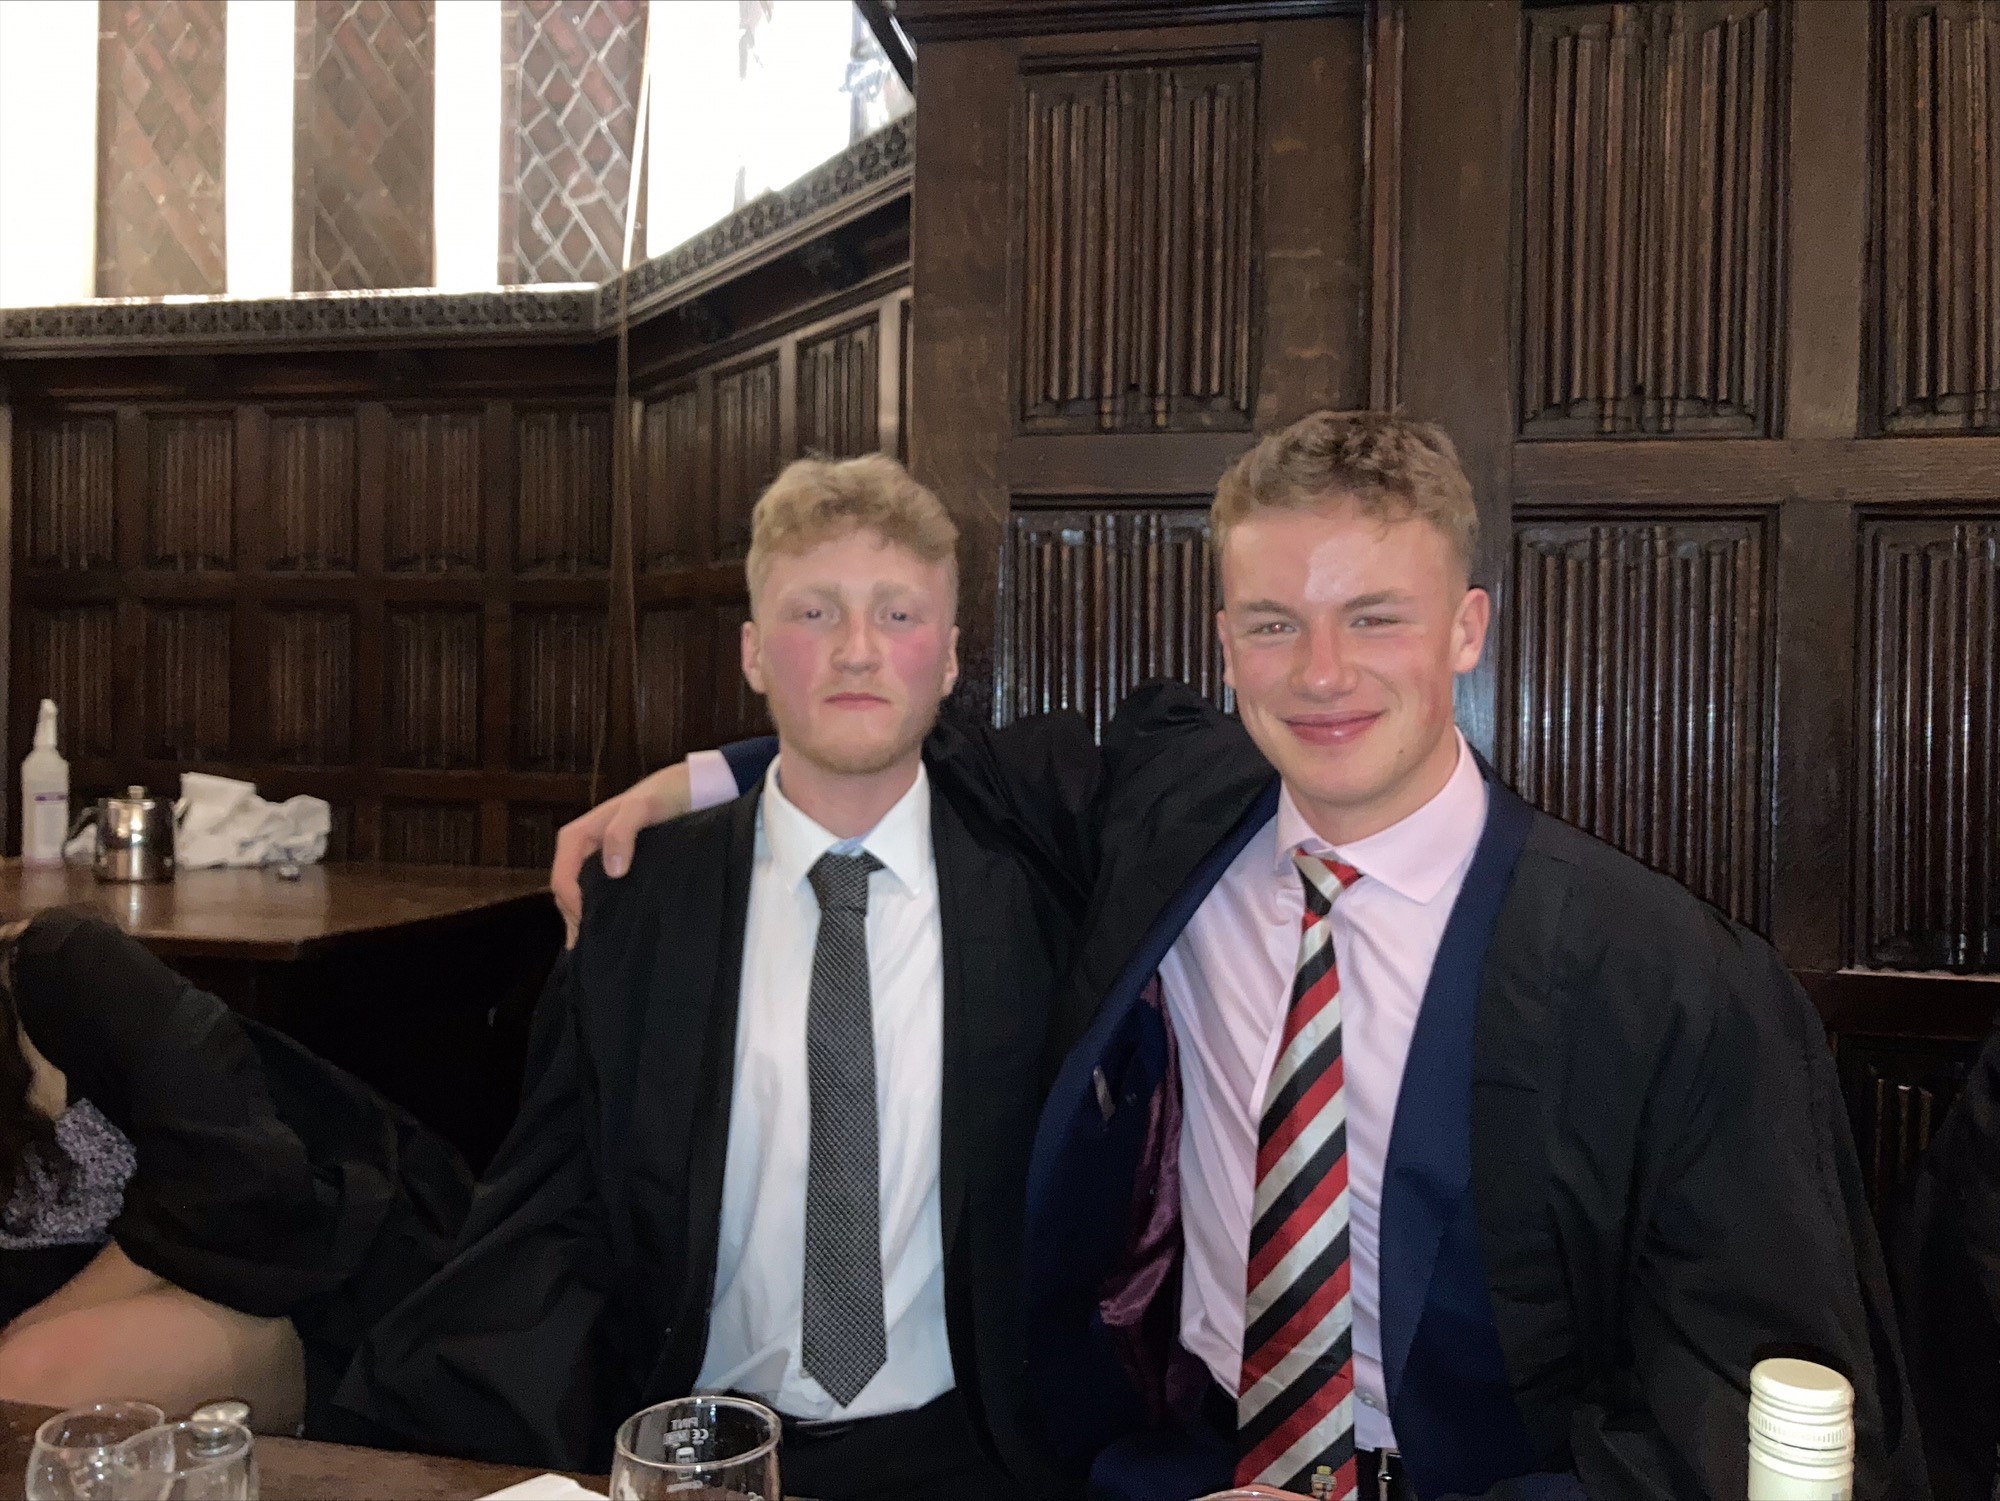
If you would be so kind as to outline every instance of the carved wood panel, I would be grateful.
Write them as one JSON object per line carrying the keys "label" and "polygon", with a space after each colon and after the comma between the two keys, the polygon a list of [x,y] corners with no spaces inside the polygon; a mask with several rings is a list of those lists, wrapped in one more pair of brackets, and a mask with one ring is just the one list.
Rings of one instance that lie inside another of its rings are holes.
{"label": "carved wood panel", "polygon": [[1889,968],[2000,972],[2000,513],[1922,518],[1881,515],[1863,521],[1861,540],[1861,740],[1855,963]]}
{"label": "carved wood panel", "polygon": [[[683,605],[648,610],[641,619],[638,658],[639,695],[637,740],[641,762],[648,766],[668,766],[699,745],[690,742],[690,720],[696,697],[708,674],[702,671],[707,640],[693,609]],[[714,653],[714,673],[725,678],[737,668],[733,640]]]}
{"label": "carved wood panel", "polygon": [[1003,720],[1056,708],[1076,709],[1100,733],[1131,686],[1154,677],[1180,678],[1226,707],[1230,705],[1213,621],[1218,604],[1205,506],[1192,504],[1127,510],[1016,510],[1010,521],[1002,572],[997,716]]}
{"label": "carved wood panel", "polygon": [[880,379],[877,343],[880,319],[871,311],[865,320],[809,341],[801,341],[798,350],[798,445],[801,453],[839,459],[874,452],[878,447]]}
{"label": "carved wood panel", "polygon": [[144,754],[151,759],[187,764],[228,758],[232,743],[231,706],[231,613],[225,607],[152,605],[144,609],[140,685]]}
{"label": "carved wood panel", "polygon": [[606,410],[569,409],[523,412],[517,417],[518,469],[515,552],[516,567],[522,571],[572,573],[600,570],[609,565],[611,492],[610,416]]}
{"label": "carved wood panel", "polygon": [[114,422],[110,416],[91,416],[56,420],[32,430],[22,448],[27,459],[25,557],[29,565],[73,569],[110,567],[116,558],[114,470]]}
{"label": "carved wood panel", "polygon": [[473,864],[479,861],[480,810],[476,803],[420,803],[393,801],[385,804],[382,815],[382,857],[389,861],[414,863]]}
{"label": "carved wood panel", "polygon": [[145,501],[146,566],[187,571],[232,568],[234,561],[233,491],[234,425],[229,417],[161,417],[150,420],[148,479]]}
{"label": "carved wood panel", "polygon": [[1016,238],[1019,263],[1020,423],[1028,431],[1107,431],[1248,427],[1254,406],[1258,168],[1257,64],[1245,60],[1100,66],[1027,73],[1020,86],[1022,188]]}
{"label": "carved wood panel", "polygon": [[1779,169],[1784,26],[1769,0],[1674,0],[1660,5],[1594,5],[1529,11],[1525,133],[1520,418],[1524,437],[1573,437],[1618,434],[1765,434],[1773,429],[1782,205]]}
{"label": "carved wood panel", "polygon": [[1836,1061],[1868,1197],[1878,1214],[1888,1207],[1913,1174],[1937,1129],[1963,1090],[1973,1050],[1966,1045],[1844,1035],[1836,1040]]}
{"label": "carved wood panel", "polygon": [[515,769],[523,771],[587,773],[591,768],[604,700],[607,668],[608,628],[604,611],[526,610],[515,613],[512,645],[514,688],[512,703]]}
{"label": "carved wood panel", "polygon": [[1600,519],[1516,516],[1509,666],[1501,760],[1511,782],[1528,800],[1666,872],[1741,921],[1760,927],[1768,910],[1771,650],[1768,523],[1761,513],[1714,518],[1663,516]]}
{"label": "carved wood panel", "polygon": [[477,609],[399,608],[387,613],[384,658],[384,761],[392,766],[446,770],[475,768],[480,760],[481,617]]}
{"label": "carved wood panel", "polygon": [[352,755],[353,693],[353,619],[347,608],[300,608],[274,609],[267,615],[269,754],[273,761],[315,766],[345,765]]}
{"label": "carved wood panel", "polygon": [[293,243],[293,285],[301,291],[423,287],[433,285],[434,0],[299,0],[297,12]]}
{"label": "carved wood panel", "polygon": [[739,643],[743,624],[749,617],[748,600],[741,598],[720,602],[712,607],[709,644],[713,669],[713,713],[709,725],[711,743],[717,745],[770,732],[771,724],[762,698],[751,689],[741,673]]}
{"label": "carved wood panel", "polygon": [[705,503],[704,441],[700,386],[690,383],[645,404],[642,435],[643,480],[640,492],[639,543],[641,566],[647,569],[680,568],[707,560],[712,549],[713,508]]}
{"label": "carved wood panel", "polygon": [[274,571],[345,571],[354,569],[357,507],[357,458],[355,418],[349,413],[274,416],[269,423],[267,487],[269,566]]}
{"label": "carved wood panel", "polygon": [[115,748],[113,675],[108,669],[115,655],[117,636],[117,606],[105,604],[26,611],[17,669],[21,683],[19,698],[31,718],[43,697],[55,700],[60,710],[59,742],[67,758],[111,757]]}
{"label": "carved wood panel", "polygon": [[1874,380],[1878,422],[1886,431],[2000,431],[2000,3],[1990,0],[1892,0],[1881,12],[1877,141]]}
{"label": "carved wood panel", "polygon": [[[647,16],[644,0],[504,0],[503,50],[500,280],[504,284],[606,280],[620,268]],[[635,243],[645,244],[641,227]]]}
{"label": "carved wood panel", "polygon": [[557,834],[563,825],[587,810],[587,804],[580,802],[558,806],[515,806],[510,811],[508,825],[507,864],[519,868],[537,869],[547,867],[553,859]]}
{"label": "carved wood panel", "polygon": [[716,376],[714,383],[714,477],[716,558],[723,561],[740,560],[748,549],[751,510],[760,492],[776,474],[781,464],[778,413],[779,368],[776,354]]}
{"label": "carved wood panel", "polygon": [[897,318],[900,349],[898,364],[899,378],[896,396],[898,409],[898,441],[896,457],[908,465],[911,427],[910,381],[912,368],[913,336],[912,299],[900,300]]}
{"label": "carved wood panel", "polygon": [[471,572],[482,567],[481,428],[478,413],[461,411],[412,411],[396,413],[392,421],[387,486],[384,511],[385,567],[394,572]]}
{"label": "carved wood panel", "polygon": [[97,295],[101,297],[153,297],[174,294],[220,294],[226,290],[223,199],[225,0],[108,0],[100,6],[97,234]]}

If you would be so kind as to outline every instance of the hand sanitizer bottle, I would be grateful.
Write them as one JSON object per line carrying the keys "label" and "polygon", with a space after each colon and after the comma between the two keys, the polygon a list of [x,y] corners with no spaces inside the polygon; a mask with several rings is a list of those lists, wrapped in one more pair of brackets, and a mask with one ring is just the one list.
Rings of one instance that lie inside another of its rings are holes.
{"label": "hand sanitizer bottle", "polygon": [[52,700],[42,699],[32,749],[21,766],[23,864],[32,867],[61,867],[64,847],[69,822],[69,766],[57,749],[57,706]]}

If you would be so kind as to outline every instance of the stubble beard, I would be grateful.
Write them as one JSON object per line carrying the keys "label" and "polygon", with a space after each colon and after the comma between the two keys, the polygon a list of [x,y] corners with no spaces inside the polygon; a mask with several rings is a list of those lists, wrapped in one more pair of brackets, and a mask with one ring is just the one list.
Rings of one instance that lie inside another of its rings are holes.
{"label": "stubble beard", "polygon": [[886,772],[921,751],[922,744],[936,723],[939,708],[935,705],[906,727],[907,733],[900,733],[891,739],[871,744],[801,745],[798,751],[828,774],[852,777],[868,777]]}

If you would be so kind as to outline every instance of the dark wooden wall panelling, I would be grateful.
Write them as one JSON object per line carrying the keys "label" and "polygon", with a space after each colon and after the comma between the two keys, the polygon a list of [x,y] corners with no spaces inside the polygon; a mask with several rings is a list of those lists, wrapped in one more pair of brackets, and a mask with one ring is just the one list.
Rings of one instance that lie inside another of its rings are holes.
{"label": "dark wooden wall panelling", "polygon": [[1024,427],[1037,431],[1111,431],[1247,425],[1252,401],[1252,234],[1257,184],[1258,71],[1254,57],[1240,61],[1055,66],[1023,72],[1020,108],[1024,117],[1020,412]]}
{"label": "dark wooden wall panelling", "polygon": [[293,242],[293,287],[301,291],[426,287],[433,284],[434,30],[435,0],[297,0]]}
{"label": "dark wooden wall panelling", "polygon": [[2000,1003],[2000,894],[1995,695],[2000,487],[1990,442],[1922,436],[1991,430],[1994,342],[1993,43],[2000,5],[1787,6],[1678,0],[1658,7],[1554,7],[1525,14],[1524,260],[1510,532],[1515,559],[1502,618],[1501,764],[1544,804],[1673,874],[1774,938],[1829,1015],[1872,1191],[1893,1191],[1956,1093],[1967,1051]]}
{"label": "dark wooden wall panelling", "polygon": [[1907,516],[1881,511],[1861,519],[1860,554],[1862,780],[1874,793],[1864,799],[1858,836],[1855,961],[1870,967],[2000,973],[2000,704],[2000,505],[1984,516]]}
{"label": "dark wooden wall panelling", "polygon": [[97,243],[96,295],[118,297],[222,293],[226,288],[223,211],[225,0],[104,0],[100,6]]}
{"label": "dark wooden wall panelling", "polygon": [[1212,619],[1219,603],[1205,508],[1179,505],[1137,509],[1021,509],[1011,517],[1000,589],[1006,607],[999,628],[999,657],[1012,664],[1003,714],[1007,719],[1055,704],[1077,709],[1100,733],[1130,688],[1153,677],[1179,677],[1228,706],[1221,657]]}
{"label": "dark wooden wall panelling", "polygon": [[[387,363],[304,355],[272,364],[251,357],[206,379],[231,395],[196,397],[174,385],[185,368],[162,360],[94,363],[52,376],[18,406],[11,743],[23,754],[40,697],[58,699],[78,799],[136,781],[169,788],[184,769],[248,776],[270,797],[312,792],[335,806],[335,854],[415,861],[544,863],[559,825],[588,803],[602,743],[616,629],[608,604],[613,526],[608,360],[601,349],[433,352]],[[897,262],[850,289],[818,289],[779,319],[713,345],[666,340],[643,354],[635,404],[638,712],[632,756],[654,765],[764,727],[762,706],[741,680],[736,643],[746,612],[742,569],[750,504],[783,462],[803,450],[844,457],[899,440],[906,273]],[[413,357],[425,373],[420,396],[401,372]]]}
{"label": "dark wooden wall panelling", "polygon": [[1520,419],[1530,437],[1629,432],[1766,433],[1772,420],[1782,124],[1785,28],[1775,6],[1762,0],[1705,0],[1694,4],[1615,5],[1532,13],[1527,18]]}
{"label": "dark wooden wall panelling", "polygon": [[1867,1191],[1877,1205],[1891,1204],[1962,1090],[1967,1071],[1965,1046],[1863,1037],[1844,1038],[1838,1061],[1841,1082],[1856,1126],[1856,1145]]}
{"label": "dark wooden wall panelling", "polygon": [[1875,296],[1870,301],[1876,335],[1872,416],[1882,431],[2000,432],[2000,178],[2000,14],[1980,0],[1893,0],[1881,11],[1876,152]]}
{"label": "dark wooden wall panelling", "polygon": [[1003,718],[1048,707],[1074,706],[1100,725],[1128,685],[1158,672],[1185,673],[1221,699],[1204,512],[1215,478],[1251,432],[1327,403],[1358,407],[1370,397],[1372,332],[1384,316],[1368,297],[1388,132],[1370,134],[1372,29],[1357,15],[1115,32],[1061,31],[1030,14],[958,28],[950,7],[917,4],[908,18],[921,35],[954,34],[925,50],[925,90],[954,101],[952,109],[917,113],[919,175],[926,208],[912,249],[919,296],[913,325],[911,451],[916,470],[955,508],[967,540],[967,573],[961,609],[967,692]]}
{"label": "dark wooden wall panelling", "polygon": [[[646,5],[637,0],[503,0],[503,50],[500,279],[504,283],[603,281],[620,268],[646,30]],[[636,241],[643,255],[643,225]]]}
{"label": "dark wooden wall panelling", "polygon": [[[1179,26],[1060,36],[1048,8],[906,0],[897,10],[952,111],[919,115],[912,435],[917,471],[961,507],[975,556],[996,555],[994,600],[966,591],[971,664],[1001,718],[1062,703],[1100,722],[1134,676],[1165,670],[1214,686],[1202,510],[1218,471],[1249,437],[1310,407],[1397,403],[1452,430],[1481,500],[1480,577],[1499,605],[1488,663],[1463,685],[1460,720],[1525,792],[1772,935],[1830,1019],[1873,1186],[1892,1188],[1954,1093],[1965,1049],[2000,1004],[2000,689],[2000,444],[1995,444],[2000,272],[2000,5],[1991,0],[1665,0],[1661,3],[1382,5],[1362,16],[1245,21],[1241,7],[1183,6]],[[1290,281],[1308,244],[1314,273],[1302,293]]]}
{"label": "dark wooden wall panelling", "polygon": [[1537,518],[1518,512],[1512,606],[1514,691],[1500,720],[1510,730],[1505,753],[1516,789],[1550,812],[1607,837],[1656,868],[1667,870],[1740,921],[1766,925],[1769,840],[1770,515],[1755,513],[1727,517]]}

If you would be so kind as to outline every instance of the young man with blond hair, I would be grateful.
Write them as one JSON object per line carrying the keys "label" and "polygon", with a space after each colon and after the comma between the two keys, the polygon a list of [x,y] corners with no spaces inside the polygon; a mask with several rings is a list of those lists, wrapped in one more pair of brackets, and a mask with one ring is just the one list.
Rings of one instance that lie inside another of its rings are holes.
{"label": "young man with blond hair", "polygon": [[[955,528],[937,499],[886,457],[791,464],[760,498],[753,517],[741,666],[777,726],[777,758],[730,803],[644,834],[622,882],[589,877],[588,919],[541,1001],[521,1116],[492,1166],[452,1263],[373,1332],[341,1393],[345,1406],[408,1444],[498,1459],[604,1471],[617,1423],[645,1405],[703,1390],[755,1396],[783,1416],[786,1489],[825,1500],[1034,1497],[1045,1485],[1024,1430],[1028,1405],[1018,1312],[1020,1205],[1042,1081],[1046,1020],[1074,922],[979,799],[947,795],[927,771],[950,737],[926,738],[957,675]],[[1096,755],[1079,723],[1051,726]]]}
{"label": "young man with blond hair", "polygon": [[[1492,606],[1470,577],[1478,516],[1446,435],[1392,414],[1320,412],[1258,443],[1221,481],[1212,514],[1224,603],[1216,618],[1241,730],[1200,722],[1183,691],[1147,690],[1122,711],[1086,807],[1012,776],[1003,756],[976,766],[1092,892],[1088,921],[1055,1020],[1065,1053],[1042,1114],[1028,1180],[1025,1272],[1032,1381],[1050,1451],[1106,1498],[1170,1498],[1256,1481],[1320,1496],[1700,1497],[1744,1494],[1749,1367],[1766,1353],[1808,1354],[1845,1372],[1856,1388],[1857,1496],[1924,1495],[1925,1482],[1874,1235],[1819,1020],[1769,947],[1664,877],[1521,802],[1474,754],[1453,722],[1453,685],[1481,659]],[[657,782],[576,826],[585,844],[670,808]]]}

